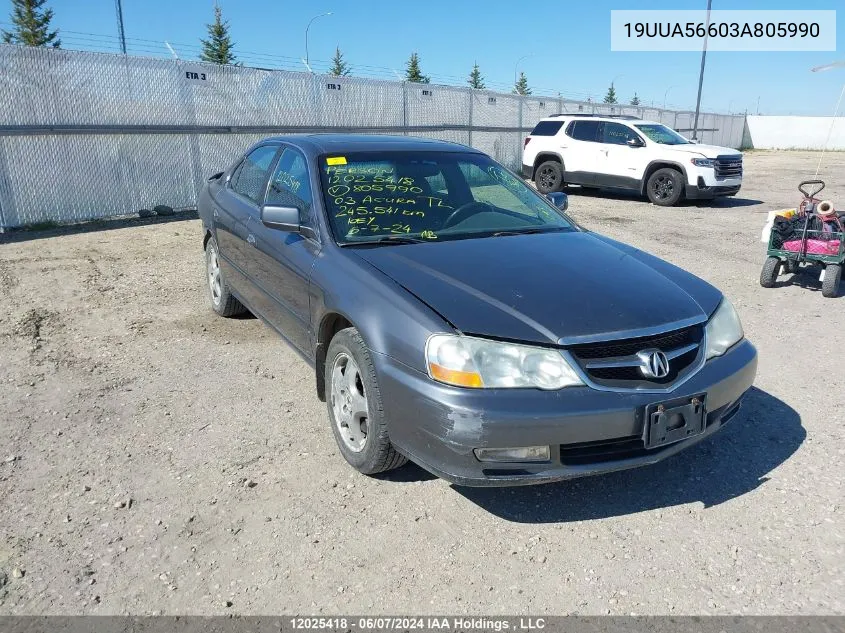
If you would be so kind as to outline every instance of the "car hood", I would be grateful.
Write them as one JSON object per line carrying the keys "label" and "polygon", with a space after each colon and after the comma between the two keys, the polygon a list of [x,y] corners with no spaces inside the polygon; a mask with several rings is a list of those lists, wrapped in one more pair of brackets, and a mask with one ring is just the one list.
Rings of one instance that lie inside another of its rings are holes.
{"label": "car hood", "polygon": [[735,149],[724,147],[700,144],[685,144],[681,145],[663,146],[667,147],[673,151],[688,154],[693,154],[700,155],[707,158],[714,158],[725,155],[736,156],[741,156],[741,152]]}
{"label": "car hood", "polygon": [[708,319],[723,297],[720,292],[702,280],[666,262],[634,248],[588,232],[567,232],[358,248],[354,252],[424,302],[461,332],[505,339],[564,344],[635,336],[667,330]]}

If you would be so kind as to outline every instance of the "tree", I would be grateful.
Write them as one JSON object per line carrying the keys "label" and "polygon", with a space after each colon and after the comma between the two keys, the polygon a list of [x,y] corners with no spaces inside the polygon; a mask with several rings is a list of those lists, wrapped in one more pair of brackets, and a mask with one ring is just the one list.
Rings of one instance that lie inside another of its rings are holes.
{"label": "tree", "polygon": [[604,103],[609,104],[614,104],[618,103],[615,89],[613,83],[611,83],[609,88],[603,100]]}
{"label": "tree", "polygon": [[525,72],[521,72],[512,92],[519,95],[531,95],[532,92],[528,84],[527,79],[524,73]]}
{"label": "tree", "polygon": [[214,22],[206,25],[210,38],[201,40],[202,48],[200,59],[206,62],[221,64],[232,64],[236,63],[236,58],[233,52],[234,45],[229,34],[229,25],[228,21],[222,19],[222,11],[219,5],[215,3],[214,10]]}
{"label": "tree", "polygon": [[636,92],[635,92],[634,96],[631,100],[630,104],[634,106],[638,106],[642,103],[641,102]]}
{"label": "tree", "polygon": [[430,83],[430,77],[423,75],[420,68],[418,54],[414,51],[406,64],[406,80],[410,82],[419,83]]}
{"label": "tree", "polygon": [[468,79],[468,83],[471,88],[476,89],[484,89],[486,86],[483,78],[480,72],[479,67],[477,63],[475,63],[471,72]]}
{"label": "tree", "polygon": [[351,69],[348,63],[343,59],[343,55],[338,46],[336,47],[336,51],[332,61],[332,65],[329,71],[331,75],[340,77],[343,76],[349,76],[351,73]]}
{"label": "tree", "polygon": [[11,21],[15,28],[11,31],[2,31],[3,42],[13,44],[20,44],[30,46],[59,48],[61,43],[58,37],[58,30],[50,31],[50,25],[53,15],[52,8],[43,8],[47,0],[12,0],[12,6]]}

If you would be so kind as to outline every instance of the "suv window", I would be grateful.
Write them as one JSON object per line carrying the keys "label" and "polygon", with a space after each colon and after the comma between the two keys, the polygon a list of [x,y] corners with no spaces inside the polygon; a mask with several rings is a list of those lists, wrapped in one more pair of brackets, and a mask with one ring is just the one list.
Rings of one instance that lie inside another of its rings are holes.
{"label": "suv window", "polygon": [[572,138],[577,140],[597,142],[598,138],[598,133],[600,122],[588,120],[578,120],[570,123],[565,133]]}
{"label": "suv window", "polygon": [[553,136],[557,134],[563,125],[563,121],[540,121],[535,127],[531,133],[532,136]]}
{"label": "suv window", "polygon": [[626,144],[631,139],[640,137],[630,128],[622,124],[613,122],[604,122],[603,127],[603,133],[602,137],[604,143],[613,144]]}
{"label": "suv window", "polygon": [[261,146],[252,151],[235,171],[230,182],[231,187],[235,192],[248,198],[259,205],[264,197],[264,187],[266,183],[269,169],[278,148],[277,146]]}

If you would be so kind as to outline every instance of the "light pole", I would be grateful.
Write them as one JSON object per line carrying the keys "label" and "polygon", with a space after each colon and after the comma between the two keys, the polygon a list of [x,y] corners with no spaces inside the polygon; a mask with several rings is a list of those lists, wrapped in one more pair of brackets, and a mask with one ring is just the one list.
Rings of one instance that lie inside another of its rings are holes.
{"label": "light pole", "polygon": [[[821,152],[814,178],[819,176],[822,160],[828,146],[842,101],[845,96],[845,84],[843,84],[835,108],[826,140]],[[812,68],[810,72],[817,72],[831,70],[831,69],[845,67],[845,60]]]}
{"label": "light pole", "polygon": [[123,20],[122,5],[121,0],[115,0],[116,16],[117,17],[118,33],[122,54],[125,55],[127,54]]}
{"label": "light pole", "polygon": [[514,67],[514,88],[515,90],[518,78],[518,67],[521,62],[534,56],[534,54],[530,54],[522,56],[518,59]]}
{"label": "light pole", "polygon": [[708,0],[707,4],[705,33],[701,60],[696,107],[693,128],[692,140],[697,140],[697,127],[699,118],[701,98],[705,65],[707,46],[707,34],[709,30],[710,17],[711,13],[712,0]]}
{"label": "light pole", "polygon": [[666,104],[667,98],[669,91],[673,88],[677,86],[675,85],[671,85],[665,90],[664,95],[663,103],[663,107],[664,111],[666,108]]}
{"label": "light pole", "polygon": [[306,62],[306,66],[310,69],[309,61],[310,62],[308,46],[308,35],[311,24],[318,18],[332,15],[332,12],[327,12],[313,17],[308,23],[306,27],[305,34],[305,42],[306,56],[305,60]]}

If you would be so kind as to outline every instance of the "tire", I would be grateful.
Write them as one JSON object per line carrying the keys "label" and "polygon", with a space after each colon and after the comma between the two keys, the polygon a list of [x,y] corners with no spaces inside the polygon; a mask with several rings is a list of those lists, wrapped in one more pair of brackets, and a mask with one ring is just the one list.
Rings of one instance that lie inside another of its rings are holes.
{"label": "tire", "polygon": [[797,261],[793,259],[787,259],[783,264],[783,271],[788,274],[794,274],[799,272],[799,265]]}
{"label": "tire", "polygon": [[540,193],[545,194],[561,191],[564,185],[563,178],[564,173],[563,166],[560,162],[550,160],[542,163],[538,166],[534,174],[534,180],[536,188]]}
{"label": "tire", "polygon": [[395,469],[405,464],[408,459],[396,451],[390,441],[381,396],[371,355],[357,329],[347,328],[335,334],[328,348],[325,366],[326,402],[332,430],[341,453],[348,463],[363,474],[371,475]]}
{"label": "tire", "polygon": [[765,288],[770,288],[774,287],[778,276],[780,274],[782,263],[780,259],[776,257],[768,257],[765,262],[760,275],[760,285]]}
{"label": "tire", "polygon": [[220,269],[219,262],[219,250],[215,238],[211,237],[207,242],[205,250],[206,272],[206,289],[212,309],[219,315],[225,317],[231,317],[243,314],[248,310],[232,295]]}
{"label": "tire", "polygon": [[679,171],[672,168],[660,168],[651,174],[646,184],[646,192],[649,200],[654,204],[660,206],[673,206],[679,202],[683,194],[684,184],[684,175]]}
{"label": "tire", "polygon": [[822,286],[822,295],[827,298],[833,298],[837,296],[842,274],[842,264],[828,264],[825,268],[825,277]]}

